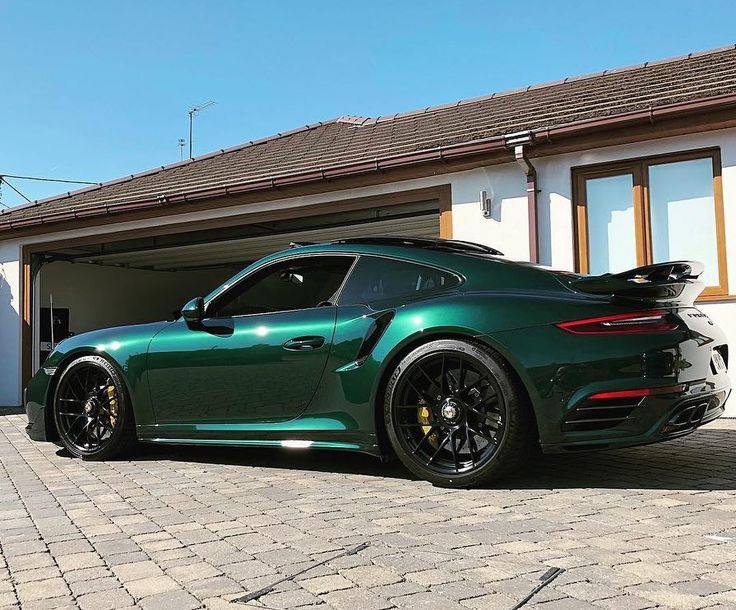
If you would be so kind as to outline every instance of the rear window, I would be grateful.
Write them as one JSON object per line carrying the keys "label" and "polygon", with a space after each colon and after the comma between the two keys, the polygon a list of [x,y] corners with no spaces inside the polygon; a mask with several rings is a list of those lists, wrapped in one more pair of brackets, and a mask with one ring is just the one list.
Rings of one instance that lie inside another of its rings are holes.
{"label": "rear window", "polygon": [[400,297],[408,297],[446,290],[456,286],[460,283],[460,277],[450,272],[410,262],[377,257],[361,256],[350,276],[340,298],[340,305],[369,304],[373,302]]}

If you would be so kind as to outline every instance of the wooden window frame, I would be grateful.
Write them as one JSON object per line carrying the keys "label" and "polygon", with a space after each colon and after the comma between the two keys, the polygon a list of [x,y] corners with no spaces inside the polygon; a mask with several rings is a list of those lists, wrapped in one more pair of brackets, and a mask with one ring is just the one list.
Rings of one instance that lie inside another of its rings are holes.
{"label": "wooden window frame", "polygon": [[719,147],[648,156],[572,168],[573,216],[575,227],[575,254],[576,272],[589,273],[588,221],[587,216],[586,183],[588,179],[630,174],[633,179],[633,198],[636,234],[636,257],[638,266],[649,264],[653,262],[651,231],[650,203],[648,177],[650,166],[699,159],[711,159],[713,171],[713,188],[719,285],[706,287],[701,296],[701,300],[716,299],[729,296],[726,248],[721,156]]}

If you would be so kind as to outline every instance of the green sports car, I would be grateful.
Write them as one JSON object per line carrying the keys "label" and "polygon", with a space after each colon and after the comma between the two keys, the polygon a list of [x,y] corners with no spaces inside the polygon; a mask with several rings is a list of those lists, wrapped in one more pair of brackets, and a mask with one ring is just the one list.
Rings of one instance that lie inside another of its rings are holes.
{"label": "green sports car", "polygon": [[702,289],[702,264],[690,262],[662,263],[615,275],[583,276],[509,261],[490,247],[450,240],[375,237],[298,245],[255,262],[206,297],[190,300],[176,320],[90,332],[62,341],[26,388],[27,432],[33,440],[60,441],[75,457],[109,459],[129,452],[137,442],[324,448],[359,451],[382,457],[394,454],[415,474],[437,485],[466,487],[485,483],[513,469],[536,451],[559,452],[618,447],[655,442],[685,434],[722,414],[730,389],[727,373],[728,348],[722,331],[692,304]]}

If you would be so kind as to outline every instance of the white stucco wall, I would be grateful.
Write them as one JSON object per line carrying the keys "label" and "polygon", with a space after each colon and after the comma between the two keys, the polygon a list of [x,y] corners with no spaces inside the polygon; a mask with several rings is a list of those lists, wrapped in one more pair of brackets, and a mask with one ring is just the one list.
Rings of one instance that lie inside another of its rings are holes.
{"label": "white stucco wall", "polygon": [[20,250],[18,244],[13,242],[7,243],[0,242],[0,406],[12,406],[20,404],[20,273]]}
{"label": "white stucco wall", "polygon": [[[215,211],[194,212],[161,219],[125,222],[103,228],[81,229],[27,239],[23,243],[45,242],[51,239],[66,239],[95,234],[183,222],[197,222],[208,218],[232,216],[282,208],[294,209],[295,216],[300,208],[335,200],[383,194],[450,183],[452,188],[453,216],[453,237],[494,246],[514,260],[529,260],[528,227],[525,177],[515,162],[467,171],[382,185],[226,208]],[[556,268],[570,270],[574,268],[573,228],[571,194],[571,168],[575,166],[715,146],[720,146],[722,155],[729,282],[732,293],[736,293],[736,129],[731,129],[535,159],[539,185],[539,230],[541,262]],[[18,405],[21,399],[20,380],[19,268],[18,261],[21,242],[0,242],[0,270],[9,289],[4,292],[0,282],[0,364],[0,405]],[[727,332],[731,344],[736,346],[736,299],[726,302],[702,304],[702,308]],[[493,200],[491,218],[483,218],[479,203],[479,192],[486,191]],[[736,416],[736,401],[731,401],[730,414]]]}

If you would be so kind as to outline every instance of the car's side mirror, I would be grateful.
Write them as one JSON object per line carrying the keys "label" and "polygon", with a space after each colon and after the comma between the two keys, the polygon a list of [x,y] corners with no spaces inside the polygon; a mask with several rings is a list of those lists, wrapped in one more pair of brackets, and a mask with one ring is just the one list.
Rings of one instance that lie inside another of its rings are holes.
{"label": "car's side mirror", "polygon": [[204,301],[203,297],[196,297],[188,302],[181,310],[181,314],[185,321],[195,323],[201,322],[205,315],[204,306]]}

